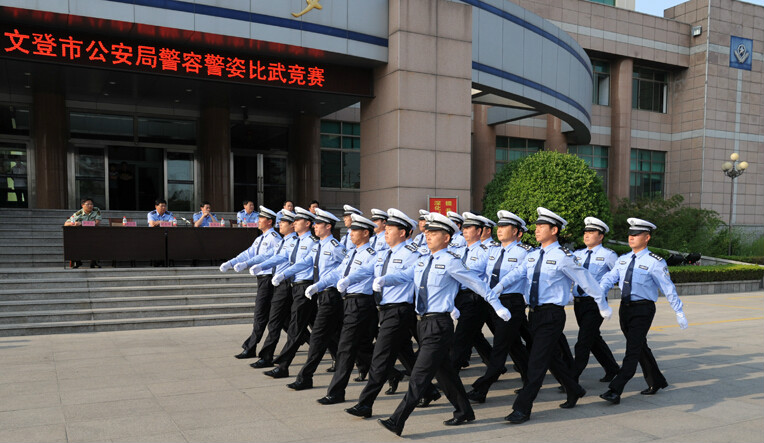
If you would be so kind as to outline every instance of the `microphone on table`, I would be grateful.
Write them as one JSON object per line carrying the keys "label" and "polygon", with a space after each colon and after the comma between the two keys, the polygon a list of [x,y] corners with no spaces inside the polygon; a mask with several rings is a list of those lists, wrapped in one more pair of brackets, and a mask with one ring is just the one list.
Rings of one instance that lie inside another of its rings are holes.
{"label": "microphone on table", "polygon": [[188,220],[183,217],[180,217],[182,221],[183,221],[187,224],[185,225],[192,225],[192,223]]}

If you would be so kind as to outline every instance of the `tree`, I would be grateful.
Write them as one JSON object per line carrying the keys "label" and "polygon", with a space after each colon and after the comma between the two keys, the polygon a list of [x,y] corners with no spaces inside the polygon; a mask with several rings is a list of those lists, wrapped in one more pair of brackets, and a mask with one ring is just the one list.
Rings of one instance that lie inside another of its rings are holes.
{"label": "tree", "polygon": [[490,219],[497,220],[496,212],[500,210],[509,210],[528,222],[529,231],[522,240],[536,245],[533,233],[537,216],[536,208],[542,206],[560,215],[568,221],[567,228],[561,232],[560,243],[574,243],[578,246],[582,245],[582,235],[585,217],[592,216],[599,218],[612,227],[612,218],[608,201],[601,180],[593,170],[589,168],[583,160],[574,155],[548,151],[543,151],[513,162],[503,168],[486,187],[486,191],[483,202],[484,212]]}

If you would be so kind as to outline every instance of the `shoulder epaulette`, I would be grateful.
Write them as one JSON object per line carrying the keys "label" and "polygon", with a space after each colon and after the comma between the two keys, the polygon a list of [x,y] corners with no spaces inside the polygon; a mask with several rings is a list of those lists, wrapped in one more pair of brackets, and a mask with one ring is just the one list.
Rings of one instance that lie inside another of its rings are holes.
{"label": "shoulder epaulette", "polygon": [[501,243],[496,241],[493,241],[489,244],[492,246],[501,246]]}
{"label": "shoulder epaulette", "polygon": [[279,238],[279,233],[278,235],[275,231],[271,231],[271,233],[274,237]]}
{"label": "shoulder epaulette", "polygon": [[316,235],[311,235],[310,238],[312,240],[315,242],[316,242],[320,240],[319,237],[315,236]]}
{"label": "shoulder epaulette", "polygon": [[237,213],[240,213],[238,214],[245,213],[245,210],[243,209]]}
{"label": "shoulder epaulette", "polygon": [[416,252],[418,250],[416,246],[412,244],[409,244],[405,246],[405,248],[413,252]]}
{"label": "shoulder epaulette", "polygon": [[649,255],[655,259],[659,261],[662,261],[663,259],[662,257],[652,252],[650,252]]}
{"label": "shoulder epaulette", "polygon": [[486,245],[482,244],[480,244],[480,247],[484,250],[488,250],[488,247]]}
{"label": "shoulder epaulette", "polygon": [[170,211],[167,211],[165,212],[171,216],[174,216],[174,214]]}
{"label": "shoulder epaulette", "polygon": [[331,242],[332,246],[336,247],[339,246],[339,242],[335,239],[332,239]]}
{"label": "shoulder epaulette", "polygon": [[458,259],[461,259],[461,255],[458,254],[451,251],[447,251],[447,253]]}
{"label": "shoulder epaulette", "polygon": [[611,249],[603,246],[602,249],[606,250],[607,251],[615,253],[616,252]]}
{"label": "shoulder epaulette", "polygon": [[373,248],[369,247],[368,249],[367,247],[367,252],[371,255],[375,255],[376,251]]}
{"label": "shoulder epaulette", "polygon": [[453,242],[452,242],[447,246],[452,247],[459,247],[459,245]]}
{"label": "shoulder epaulette", "polygon": [[523,243],[519,243],[518,246],[522,248],[528,252],[532,251],[534,248],[533,246]]}
{"label": "shoulder epaulette", "polygon": [[573,255],[569,249],[563,246],[560,246],[560,250],[561,250],[567,255],[565,256],[569,256],[569,257]]}

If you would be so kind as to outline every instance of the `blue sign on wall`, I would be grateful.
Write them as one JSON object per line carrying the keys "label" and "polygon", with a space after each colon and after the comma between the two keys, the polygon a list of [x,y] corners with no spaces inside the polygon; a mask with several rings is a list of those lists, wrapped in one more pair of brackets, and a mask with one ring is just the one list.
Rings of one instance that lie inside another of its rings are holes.
{"label": "blue sign on wall", "polygon": [[752,63],[753,53],[752,40],[735,36],[731,36],[730,47],[730,67],[741,69],[750,70],[752,69]]}

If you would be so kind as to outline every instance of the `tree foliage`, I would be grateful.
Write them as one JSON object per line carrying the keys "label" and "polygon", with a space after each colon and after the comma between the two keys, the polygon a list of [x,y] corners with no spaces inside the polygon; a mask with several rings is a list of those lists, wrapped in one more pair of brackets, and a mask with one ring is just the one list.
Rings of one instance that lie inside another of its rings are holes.
{"label": "tree foliage", "polygon": [[486,187],[483,205],[486,216],[497,221],[496,211],[509,210],[528,222],[529,231],[522,240],[536,245],[534,234],[536,216],[536,208],[542,206],[560,215],[568,221],[568,227],[561,232],[560,242],[581,246],[584,218],[591,215],[599,218],[612,227],[612,219],[609,205],[601,180],[593,170],[589,168],[583,160],[574,155],[548,151],[543,151],[513,162],[503,168]]}

